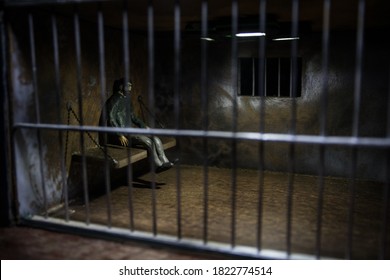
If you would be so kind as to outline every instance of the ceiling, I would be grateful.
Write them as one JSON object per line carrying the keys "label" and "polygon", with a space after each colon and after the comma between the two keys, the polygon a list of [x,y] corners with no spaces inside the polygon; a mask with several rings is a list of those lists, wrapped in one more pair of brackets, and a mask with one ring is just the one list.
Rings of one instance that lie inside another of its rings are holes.
{"label": "ceiling", "polygon": [[[122,22],[122,11],[125,2],[129,13],[129,18],[130,28],[135,29],[146,29],[147,25],[147,20],[148,2],[153,2],[154,22],[154,26],[156,30],[172,30],[174,25],[174,2],[179,3],[180,7],[180,22],[183,29],[190,23],[195,22],[200,22],[201,16],[201,12],[202,0],[171,0],[139,1],[131,0],[127,1],[118,0],[114,1],[102,1],[101,7],[104,12],[105,18],[105,24],[117,28],[121,28]],[[331,0],[330,20],[331,28],[338,29],[356,29],[359,2],[364,2],[359,0]],[[365,0],[365,26],[373,28],[390,27],[390,4],[390,0]],[[312,30],[322,30],[324,0],[299,0],[299,21],[310,23]],[[32,3],[35,5],[39,3],[59,3],[76,2],[81,3],[79,10],[82,18],[89,20],[96,20],[96,11],[99,5],[90,0],[14,0],[6,0],[6,5],[13,5],[23,3]],[[280,23],[292,21],[292,1],[284,0],[268,0],[266,3],[266,11],[268,20],[271,19]],[[222,21],[230,18],[232,11],[232,6],[231,1],[225,0],[208,0],[208,19],[211,21]],[[238,0],[238,8],[239,22],[241,22],[249,17],[258,22],[259,8],[259,3],[262,0]],[[74,5],[60,5],[59,12],[72,14],[74,10]]]}
{"label": "ceiling", "polygon": [[[345,29],[355,29],[357,24],[358,6],[359,0],[331,0],[330,21],[332,28]],[[365,21],[366,25],[374,28],[386,26],[390,25],[389,15],[390,15],[390,0],[367,0],[365,6]],[[299,0],[299,21],[309,22],[314,30],[322,30],[324,0]],[[173,20],[174,16],[174,4],[175,0],[160,0],[158,1],[153,1],[155,27],[159,30],[168,30],[173,28],[174,24]],[[291,22],[292,18],[292,1],[284,0],[268,0],[266,3],[266,12],[269,17],[280,22]],[[200,21],[201,17],[201,0],[177,0],[180,4],[181,14],[181,24],[184,29],[189,22]],[[128,4],[130,15],[130,23],[133,28],[144,28],[146,24],[147,6],[147,1],[129,1]],[[226,18],[231,16],[232,12],[232,8],[231,1],[223,0],[208,0],[208,16],[209,20],[217,20]],[[259,15],[259,0],[238,0],[238,10],[240,21],[245,18]],[[118,14],[109,8],[110,4],[107,4],[106,12],[109,16],[107,20],[111,25],[118,26]],[[122,7],[122,1],[116,4]]]}

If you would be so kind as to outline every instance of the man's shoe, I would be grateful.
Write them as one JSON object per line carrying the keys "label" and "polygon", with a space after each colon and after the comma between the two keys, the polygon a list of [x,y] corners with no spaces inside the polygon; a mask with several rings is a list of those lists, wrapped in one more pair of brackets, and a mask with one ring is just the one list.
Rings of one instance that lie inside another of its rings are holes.
{"label": "man's shoe", "polygon": [[157,167],[156,172],[156,173],[160,173],[169,169],[173,166],[173,164],[169,162],[165,162],[167,163],[163,163],[161,166]]}

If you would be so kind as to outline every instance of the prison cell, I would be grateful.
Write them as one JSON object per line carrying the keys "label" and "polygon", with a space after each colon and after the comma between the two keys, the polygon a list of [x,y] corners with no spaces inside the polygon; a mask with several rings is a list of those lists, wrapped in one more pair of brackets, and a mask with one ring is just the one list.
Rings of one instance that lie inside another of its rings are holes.
{"label": "prison cell", "polygon": [[[15,223],[116,239],[130,240],[251,258],[283,259],[306,258],[389,259],[389,158],[390,134],[389,43],[382,38],[389,32],[388,1],[301,1],[206,1],[92,1],[6,0],[2,9],[1,34],[2,59],[3,149],[3,185],[2,214]],[[114,81],[122,77],[133,84],[131,95],[134,111],[148,124],[149,128],[99,126],[99,116],[106,113],[103,106],[113,91]],[[146,150],[131,146],[132,135],[156,136],[162,139],[168,159],[179,161],[170,169],[159,174]],[[130,140],[130,147],[105,145],[98,142],[98,133],[110,135],[125,134]]]}

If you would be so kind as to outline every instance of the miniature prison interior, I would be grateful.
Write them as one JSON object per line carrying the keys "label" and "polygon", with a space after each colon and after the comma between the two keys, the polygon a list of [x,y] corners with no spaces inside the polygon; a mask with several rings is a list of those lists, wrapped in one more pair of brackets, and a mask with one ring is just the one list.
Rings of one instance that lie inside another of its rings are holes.
{"label": "miniature prison interior", "polygon": [[[135,240],[179,248],[217,252],[231,256],[272,259],[388,259],[390,255],[389,190],[390,138],[390,46],[385,36],[390,30],[388,1],[333,1],[327,0],[293,1],[206,1],[50,1],[6,0],[2,6],[1,43],[3,64],[1,98],[5,114],[2,118],[2,195],[2,220],[18,225],[25,225],[124,240]],[[104,103],[111,94],[114,81],[122,77],[133,84],[131,94],[135,113],[149,125],[151,129],[127,128],[121,129],[99,126],[99,119]],[[161,137],[169,160],[179,159],[171,169],[157,174],[146,150],[135,147],[100,145],[97,141],[99,133],[115,134],[119,131],[130,137],[135,134]]]}

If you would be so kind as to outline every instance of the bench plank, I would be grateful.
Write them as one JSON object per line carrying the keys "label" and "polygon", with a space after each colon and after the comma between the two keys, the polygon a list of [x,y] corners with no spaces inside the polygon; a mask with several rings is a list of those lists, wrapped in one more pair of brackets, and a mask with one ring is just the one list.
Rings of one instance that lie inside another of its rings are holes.
{"label": "bench plank", "polygon": [[[87,148],[85,151],[85,156],[88,163],[92,161],[102,162],[106,161],[105,152],[107,152],[107,158],[111,163],[112,167],[118,169],[141,160],[147,157],[147,150],[138,148],[131,148],[114,145],[106,145],[106,147],[97,147]],[[172,138],[165,137],[161,137],[162,144],[165,150],[176,146],[176,139]],[[79,161],[79,163],[82,159],[82,155],[81,152],[76,152],[72,154],[72,160]]]}

